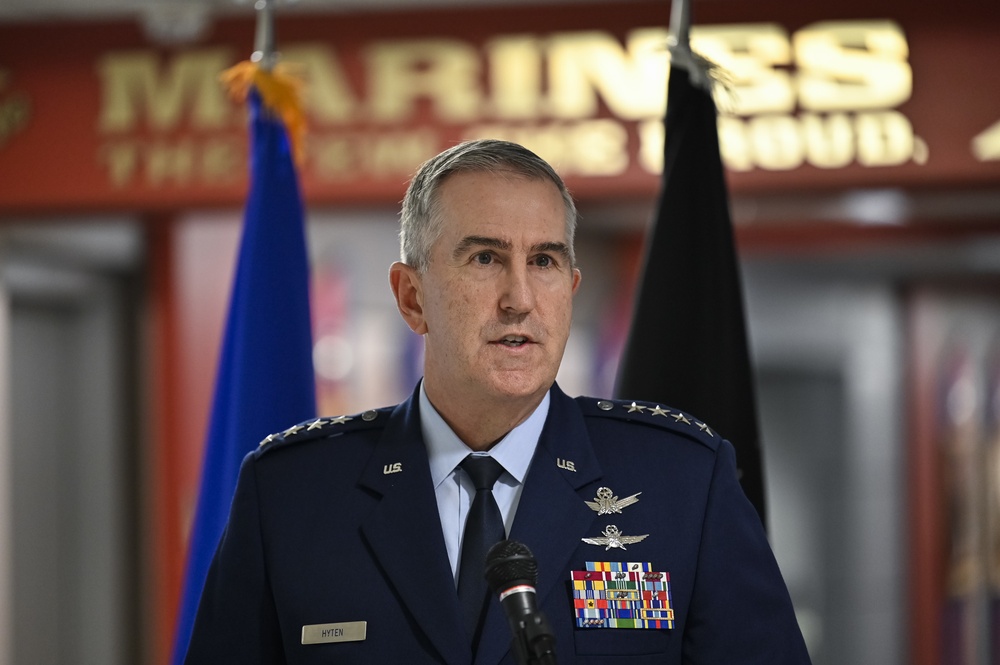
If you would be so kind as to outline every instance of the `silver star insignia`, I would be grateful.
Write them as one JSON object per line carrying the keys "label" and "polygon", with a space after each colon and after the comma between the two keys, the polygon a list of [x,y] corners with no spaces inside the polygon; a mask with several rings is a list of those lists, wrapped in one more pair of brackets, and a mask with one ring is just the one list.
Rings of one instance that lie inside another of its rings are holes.
{"label": "silver star insignia", "polygon": [[642,492],[631,495],[620,500],[618,497],[613,495],[613,491],[607,487],[601,487],[597,490],[596,501],[585,501],[586,505],[599,514],[597,515],[604,515],[616,513],[621,513],[623,508],[638,502],[637,496]]}
{"label": "silver star insignia", "polygon": [[291,436],[304,428],[300,425],[295,425],[287,429],[282,432],[282,436],[287,437]]}
{"label": "silver star insignia", "polygon": [[638,405],[633,401],[630,406],[627,407],[629,413],[636,412],[642,412],[649,407]]}
{"label": "silver star insignia", "polygon": [[649,534],[637,536],[624,536],[616,525],[608,525],[603,532],[603,537],[585,538],[580,539],[585,543],[595,545],[605,545],[607,550],[614,548],[627,549],[624,545],[637,543],[647,538]]}
{"label": "silver star insignia", "polygon": [[657,416],[657,415],[666,417],[670,412],[669,410],[665,410],[658,405],[656,405],[654,409],[650,412],[652,416]]}
{"label": "silver star insignia", "polygon": [[329,424],[345,424],[354,418],[343,415],[330,419]]}
{"label": "silver star insignia", "polygon": [[277,434],[270,434],[262,440],[260,441],[259,446],[262,446],[267,444],[273,441],[277,438]]}
{"label": "silver star insignia", "polygon": [[682,414],[678,413],[669,414],[678,422],[683,422],[690,425],[692,423]]}
{"label": "silver star insignia", "polygon": [[714,437],[714,434],[707,424],[703,423],[697,422],[697,425],[701,431],[706,432],[709,436]]}
{"label": "silver star insignia", "polygon": [[308,424],[307,431],[310,431],[321,428],[328,422],[320,418],[319,418]]}

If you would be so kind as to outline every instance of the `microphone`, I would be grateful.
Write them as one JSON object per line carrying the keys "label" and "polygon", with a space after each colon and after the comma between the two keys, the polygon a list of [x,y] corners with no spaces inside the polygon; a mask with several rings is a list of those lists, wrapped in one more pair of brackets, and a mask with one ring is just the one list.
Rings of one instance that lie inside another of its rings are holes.
{"label": "microphone", "polygon": [[490,549],[486,558],[485,577],[492,591],[497,594],[507,617],[513,634],[512,645],[520,665],[556,665],[554,646],[555,638],[546,617],[537,607],[535,586],[537,582],[537,563],[528,547],[517,541],[505,540],[499,542]]}

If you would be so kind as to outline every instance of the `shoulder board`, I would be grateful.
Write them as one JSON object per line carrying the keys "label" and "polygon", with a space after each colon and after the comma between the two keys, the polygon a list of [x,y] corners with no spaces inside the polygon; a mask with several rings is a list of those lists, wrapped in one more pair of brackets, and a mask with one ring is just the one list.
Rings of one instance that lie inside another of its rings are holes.
{"label": "shoulder board", "polygon": [[257,453],[262,454],[277,447],[282,447],[288,444],[312,440],[343,433],[385,426],[394,407],[384,407],[379,409],[368,410],[358,414],[316,418],[292,426],[285,430],[268,435],[258,444]]}
{"label": "shoulder board", "polygon": [[703,422],[687,413],[674,408],[668,408],[655,403],[632,401],[601,399],[583,396],[575,398],[585,417],[597,417],[608,418],[667,429],[707,445],[714,450],[722,440],[720,435]]}

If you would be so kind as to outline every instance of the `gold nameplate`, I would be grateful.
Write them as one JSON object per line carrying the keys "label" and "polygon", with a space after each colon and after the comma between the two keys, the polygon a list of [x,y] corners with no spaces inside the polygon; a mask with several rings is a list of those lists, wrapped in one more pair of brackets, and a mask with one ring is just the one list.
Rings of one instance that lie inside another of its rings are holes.
{"label": "gold nameplate", "polygon": [[313,644],[320,644],[341,642],[362,641],[366,639],[366,621],[307,625],[302,627],[301,645]]}

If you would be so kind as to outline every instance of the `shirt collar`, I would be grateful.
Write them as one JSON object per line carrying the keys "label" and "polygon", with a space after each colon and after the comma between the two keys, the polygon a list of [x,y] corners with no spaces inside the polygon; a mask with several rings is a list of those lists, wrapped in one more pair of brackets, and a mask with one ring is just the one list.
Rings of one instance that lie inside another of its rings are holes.
{"label": "shirt collar", "polygon": [[[430,402],[421,381],[419,393],[419,410],[423,435],[427,449],[433,486],[437,488],[454,470],[457,465],[472,451],[453,431]],[[501,464],[517,483],[523,483],[549,410],[550,396],[547,391],[541,402],[527,419],[512,430],[489,450],[489,454]]]}

